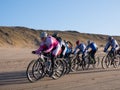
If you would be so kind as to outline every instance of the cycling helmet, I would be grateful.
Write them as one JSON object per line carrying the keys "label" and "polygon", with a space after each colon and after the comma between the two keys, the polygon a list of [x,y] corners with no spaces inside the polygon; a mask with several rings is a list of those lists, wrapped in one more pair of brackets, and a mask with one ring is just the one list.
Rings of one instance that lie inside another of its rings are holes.
{"label": "cycling helmet", "polygon": [[55,37],[59,36],[58,35],[57,31],[56,33],[55,31],[52,36]]}
{"label": "cycling helmet", "polygon": [[46,32],[42,32],[40,35],[40,38],[44,38],[47,37],[47,33]]}
{"label": "cycling helmet", "polygon": [[81,43],[80,42],[78,39],[76,42],[77,45]]}
{"label": "cycling helmet", "polygon": [[87,41],[88,45],[91,43],[91,40],[89,40]]}
{"label": "cycling helmet", "polygon": [[111,36],[110,36],[108,37],[108,41],[110,41],[114,38]]}

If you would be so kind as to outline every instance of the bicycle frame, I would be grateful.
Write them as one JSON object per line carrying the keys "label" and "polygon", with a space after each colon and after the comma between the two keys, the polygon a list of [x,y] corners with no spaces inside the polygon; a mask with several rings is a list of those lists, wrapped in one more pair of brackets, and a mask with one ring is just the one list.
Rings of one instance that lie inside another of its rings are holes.
{"label": "bicycle frame", "polygon": [[[42,61],[45,66],[46,71],[47,70],[50,70],[51,66],[50,57],[44,55],[40,53],[38,56],[39,57],[38,61],[39,59],[41,63],[41,60],[44,60]],[[50,62],[50,66],[49,64]]]}

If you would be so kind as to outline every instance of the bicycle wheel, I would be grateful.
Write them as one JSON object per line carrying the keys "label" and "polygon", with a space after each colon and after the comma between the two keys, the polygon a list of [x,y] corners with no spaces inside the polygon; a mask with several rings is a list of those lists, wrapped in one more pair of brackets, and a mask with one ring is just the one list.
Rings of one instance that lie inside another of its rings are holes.
{"label": "bicycle wheel", "polygon": [[32,69],[34,65],[34,64],[36,61],[37,60],[32,60],[29,64],[27,68],[26,73],[27,78],[29,81],[30,82],[35,82],[36,80],[36,79],[33,74]]}
{"label": "bicycle wheel", "polygon": [[73,72],[77,71],[78,65],[77,55],[75,55],[71,60],[71,71]]}
{"label": "bicycle wheel", "polygon": [[95,59],[96,63],[95,61],[95,68],[99,67],[100,63],[100,57],[96,56]]}
{"label": "bicycle wheel", "polygon": [[70,60],[71,62],[71,57],[68,57],[67,60],[67,70],[66,74],[69,74],[71,70],[71,64]]}
{"label": "bicycle wheel", "polygon": [[43,64],[44,63],[40,62],[40,60],[37,60],[34,64],[32,70],[33,76],[34,76],[36,80],[38,80],[44,77],[43,73],[44,74]]}
{"label": "bicycle wheel", "polygon": [[113,66],[114,68],[118,68],[120,64],[120,55],[117,55],[114,60],[113,62]]}
{"label": "bicycle wheel", "polygon": [[64,71],[64,65],[63,60],[62,60],[58,58],[55,60],[54,71],[52,77],[52,78],[56,80],[57,79],[61,77],[63,75]]}
{"label": "bicycle wheel", "polygon": [[82,70],[86,70],[86,61],[81,60],[83,61],[81,61],[82,69]]}
{"label": "bicycle wheel", "polygon": [[90,58],[88,70],[89,69],[91,65],[91,69],[92,67],[94,69],[98,67],[100,62],[100,58],[99,57],[95,57],[95,61],[91,56]]}
{"label": "bicycle wheel", "polygon": [[63,75],[65,75],[67,71],[67,62],[64,58],[63,62],[64,66],[64,70]]}
{"label": "bicycle wheel", "polygon": [[88,70],[90,66],[90,63],[89,56],[85,56],[85,60],[84,65],[85,63],[84,70]]}
{"label": "bicycle wheel", "polygon": [[104,56],[102,59],[101,64],[103,69],[109,68],[111,63],[111,58],[108,56]]}

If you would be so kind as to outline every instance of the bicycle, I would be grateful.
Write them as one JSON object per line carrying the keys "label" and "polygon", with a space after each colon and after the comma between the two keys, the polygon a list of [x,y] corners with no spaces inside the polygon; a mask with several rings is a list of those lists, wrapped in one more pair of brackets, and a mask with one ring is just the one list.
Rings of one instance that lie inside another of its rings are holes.
{"label": "bicycle", "polygon": [[69,56],[63,59],[65,67],[64,71],[64,75],[67,74],[69,74],[71,70],[71,61],[73,57],[73,55],[71,53]]}
{"label": "bicycle", "polygon": [[85,70],[85,63],[82,59],[82,55],[81,57],[80,54],[77,54],[73,56],[73,59],[72,57],[70,64],[71,62],[71,70],[72,72],[79,71],[82,66],[82,70]]}
{"label": "bicycle", "polygon": [[120,55],[118,54],[117,53],[114,57],[114,54],[110,51],[108,51],[107,55],[104,56],[101,62],[102,68],[105,69],[111,67],[109,66],[113,66],[115,68],[119,67],[120,63]]}
{"label": "bicycle", "polygon": [[54,62],[54,66],[52,76],[50,75],[52,71],[51,63],[52,65],[50,58],[50,56],[44,56],[43,54],[39,54],[39,56],[37,60],[32,60],[29,64],[27,68],[26,73],[27,77],[30,82],[34,82],[39,80],[45,77],[45,76],[49,76],[54,79],[58,79],[59,78],[63,75],[64,67],[63,61],[59,58],[56,58]]}
{"label": "bicycle", "polygon": [[97,56],[95,56],[95,60],[92,58],[90,52],[87,52],[87,55],[85,57],[85,68],[87,71],[90,67],[91,64],[93,69],[99,66],[100,60],[101,59]]}

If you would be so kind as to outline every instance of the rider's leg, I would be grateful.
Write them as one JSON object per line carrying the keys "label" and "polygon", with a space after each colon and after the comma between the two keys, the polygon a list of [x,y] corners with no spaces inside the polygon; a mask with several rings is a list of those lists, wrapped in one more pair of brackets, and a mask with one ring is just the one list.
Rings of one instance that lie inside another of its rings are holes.
{"label": "rider's leg", "polygon": [[64,57],[67,51],[67,47],[65,47],[63,53],[62,53],[63,55]]}
{"label": "rider's leg", "polygon": [[117,52],[116,54],[117,50],[117,48],[113,48],[112,47],[111,52],[113,56],[112,55],[113,59],[114,60],[112,60],[113,62],[116,57]]}
{"label": "rider's leg", "polygon": [[63,44],[61,47],[61,51],[60,58],[64,57],[63,56],[63,53],[65,48]]}
{"label": "rider's leg", "polygon": [[89,56],[89,60],[91,56],[92,59],[93,56],[92,55],[93,51],[91,50],[89,53],[90,57]]}
{"label": "rider's leg", "polygon": [[115,49],[112,48],[111,51],[110,51],[112,56],[110,57],[112,58],[111,65],[113,64],[115,57]]}
{"label": "rider's leg", "polygon": [[82,62],[84,63],[84,67],[86,65],[85,58],[85,53],[83,53],[82,56]]}
{"label": "rider's leg", "polygon": [[51,61],[52,59],[52,68],[54,68],[54,63],[55,57],[56,57],[61,54],[61,47],[58,43],[58,47],[57,45],[56,50],[55,48],[52,52]]}
{"label": "rider's leg", "polygon": [[94,61],[94,63],[96,63],[95,58],[96,50],[92,50],[91,52],[91,56]]}

